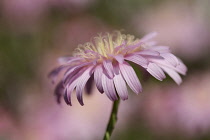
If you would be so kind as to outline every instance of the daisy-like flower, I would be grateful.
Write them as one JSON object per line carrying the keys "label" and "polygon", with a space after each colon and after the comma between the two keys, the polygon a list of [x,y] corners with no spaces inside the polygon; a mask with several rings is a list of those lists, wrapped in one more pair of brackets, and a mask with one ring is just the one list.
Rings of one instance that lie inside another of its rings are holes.
{"label": "daisy-like flower", "polygon": [[54,81],[58,74],[64,69],[64,74],[61,80],[57,85],[55,89],[55,93],[59,103],[61,97],[64,96],[65,101],[68,105],[72,105],[71,100],[71,95],[75,88],[76,90],[76,95],[78,100],[81,105],[84,105],[82,96],[83,90],[90,77],[93,76],[97,88],[100,93],[105,93],[110,100],[113,101],[117,100],[119,96],[123,100],[128,99],[128,95],[127,84],[131,90],[137,94],[142,92],[142,87],[140,82],[134,70],[128,62],[132,62],[142,67],[157,79],[161,81],[166,77],[164,73],[165,72],[179,85],[182,81],[182,80],[179,74],[185,75],[187,70],[186,66],[175,56],[170,52],[169,47],[165,46],[157,46],[155,42],[150,40],[157,35],[156,33],[152,33],[140,39],[135,38],[133,35],[127,35],[117,31],[111,34],[107,33],[103,35],[99,33],[99,36],[95,37],[89,42],[83,45],[79,45],[74,52],[72,57],[63,57],[59,59],[60,66],[52,71],[49,75]]}

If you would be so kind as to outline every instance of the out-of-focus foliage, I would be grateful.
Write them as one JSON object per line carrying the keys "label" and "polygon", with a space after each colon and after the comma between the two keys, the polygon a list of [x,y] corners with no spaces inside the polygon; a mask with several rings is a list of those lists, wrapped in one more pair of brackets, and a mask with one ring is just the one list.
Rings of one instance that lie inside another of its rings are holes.
{"label": "out-of-focus foliage", "polygon": [[[1,0],[0,3],[0,139],[10,140],[47,139],[67,139],[71,138],[80,139],[101,139],[109,114],[111,102],[103,98],[106,95],[100,95],[96,90],[90,95],[85,95],[84,99],[88,101],[83,108],[78,106],[76,101],[73,102],[74,106],[70,107],[62,103],[61,106],[57,105],[53,93],[53,86],[47,78],[47,74],[52,68],[56,66],[56,59],[60,56],[71,54],[73,49],[79,44],[88,41],[98,33],[124,29],[126,33],[135,34],[138,38],[147,33],[153,31],[158,31],[160,36],[156,39],[162,44],[171,46],[173,52],[182,59],[189,69],[187,76],[184,77],[184,84],[178,86],[169,78],[161,83],[154,79],[144,72],[137,72],[142,82],[144,89],[143,93],[138,96],[131,94],[129,96],[129,100],[121,103],[119,119],[114,135],[113,139],[131,140],[148,139],[146,140],[166,139],[179,140],[209,139],[210,122],[208,116],[204,122],[199,120],[209,115],[208,108],[210,108],[210,103],[202,104],[203,97],[207,103],[210,92],[207,84],[198,84],[200,80],[206,82],[205,77],[209,76],[210,64],[209,58],[210,50],[210,20],[209,0],[177,0],[179,1],[161,0],[158,1],[152,0],[75,0]],[[172,97],[176,97],[175,103],[182,99],[182,105],[186,107],[187,111],[182,108],[179,103],[175,109],[173,102]],[[181,112],[174,114],[176,117],[167,114],[167,109],[170,110],[176,109]],[[190,94],[200,94],[203,96],[190,96]],[[164,118],[158,113],[165,113]],[[157,95],[164,96],[160,100]],[[159,127],[164,131],[156,131]],[[191,121],[186,119],[189,114]],[[177,126],[182,121],[183,125]],[[78,136],[78,131],[82,134]]]}

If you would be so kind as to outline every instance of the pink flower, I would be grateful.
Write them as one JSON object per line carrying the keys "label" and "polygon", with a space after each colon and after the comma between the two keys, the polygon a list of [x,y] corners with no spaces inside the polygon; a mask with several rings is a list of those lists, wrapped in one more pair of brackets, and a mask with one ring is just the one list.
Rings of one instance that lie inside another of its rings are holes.
{"label": "pink flower", "polygon": [[157,86],[152,89],[147,90],[148,93],[144,99],[145,102],[141,102],[141,105],[144,113],[143,116],[145,124],[149,126],[148,128],[152,130],[153,133],[160,135],[171,135],[175,134],[180,136],[189,137],[192,139],[192,137],[198,138],[199,137],[208,136],[210,129],[210,103],[209,105],[210,99],[210,74],[209,70],[196,72],[192,73],[186,80],[183,86],[178,87],[176,86],[170,86],[162,88],[157,87]]}
{"label": "pink flower", "polygon": [[91,42],[89,42],[83,45],[79,45],[75,51],[73,57],[63,57],[59,59],[61,65],[57,68],[52,71],[49,75],[54,81],[58,74],[63,70],[65,70],[64,76],[58,84],[55,90],[55,94],[57,95],[58,102],[60,102],[60,97],[63,96],[67,104],[71,105],[71,94],[76,87],[76,95],[78,100],[81,105],[84,105],[82,97],[83,90],[90,77],[93,76],[97,89],[102,93],[104,92],[111,101],[117,100],[119,96],[123,100],[128,99],[128,92],[126,84],[131,88],[131,90],[137,94],[142,92],[142,87],[140,82],[134,70],[128,62],[132,62],[137,64],[144,68],[153,76],[157,79],[161,81],[166,77],[164,73],[165,71],[178,85],[183,81],[178,73],[185,75],[187,68],[177,57],[170,53],[169,47],[163,46],[156,46],[154,41],[150,41],[150,39],[157,35],[156,33],[152,33],[146,36],[141,39],[136,39],[133,35],[129,35],[123,34],[118,31],[111,34],[107,33],[103,35],[100,33],[98,37],[94,37]]}

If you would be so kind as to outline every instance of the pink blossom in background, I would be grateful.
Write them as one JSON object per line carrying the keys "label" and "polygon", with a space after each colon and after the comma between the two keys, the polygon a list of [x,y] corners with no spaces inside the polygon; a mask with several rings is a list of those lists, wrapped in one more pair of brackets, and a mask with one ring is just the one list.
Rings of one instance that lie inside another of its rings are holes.
{"label": "pink blossom in background", "polygon": [[162,43],[163,42],[170,45],[172,50],[177,54],[183,58],[187,59],[191,61],[201,58],[204,54],[204,52],[208,51],[210,42],[209,40],[210,36],[210,29],[206,20],[204,16],[202,16],[202,12],[198,8],[199,5],[191,3],[191,6],[187,3],[180,2],[167,2],[153,8],[149,9],[143,13],[136,14],[133,21],[134,26],[140,33],[145,32],[149,32],[154,30],[159,32],[158,40]]}
{"label": "pink blossom in background", "polygon": [[16,127],[19,125],[18,120],[15,116],[11,114],[5,109],[1,107],[0,108],[0,139],[4,139],[8,140],[6,139],[13,140],[20,140],[24,138],[21,135],[21,131]]}
{"label": "pink blossom in background", "polygon": [[49,6],[48,0],[3,0],[2,3],[2,14],[4,18],[4,21],[9,24],[12,29],[19,30],[24,30],[22,31],[30,30],[34,30],[39,26],[42,19],[46,16]]}
{"label": "pink blossom in background", "polygon": [[96,0],[50,0],[50,4],[51,6],[59,9],[69,11],[67,12],[75,13],[83,11],[87,9],[94,4],[95,4]]}
{"label": "pink blossom in background", "polygon": [[95,0],[2,0],[1,5],[2,9],[0,9],[1,12],[5,23],[10,27],[16,31],[36,31],[37,27],[41,27],[44,22],[43,21],[49,20],[49,16],[52,9],[56,9],[61,11],[64,10],[63,12],[66,14],[70,14],[69,13],[73,14],[81,12],[85,10],[91,6],[95,3]]}
{"label": "pink blossom in background", "polygon": [[160,88],[156,87],[148,91],[150,94],[147,95],[144,100],[143,106],[145,113],[144,117],[145,121],[154,132],[162,134],[167,134],[176,133],[182,134],[188,136],[196,136],[208,134],[210,130],[210,103],[209,105],[210,99],[210,86],[209,88],[210,80],[210,76],[209,72],[205,72],[201,74],[195,74],[190,76],[181,87],[174,87]]}
{"label": "pink blossom in background", "polygon": [[[100,139],[104,132],[111,108],[111,101],[98,94],[98,90],[94,87],[93,93],[97,93],[92,96],[85,94],[86,102],[88,104],[82,107],[78,104],[76,104],[70,108],[64,104],[58,105],[55,101],[53,96],[48,96],[50,95],[48,90],[44,88],[40,88],[36,83],[29,83],[23,87],[21,91],[24,95],[20,102],[19,109],[20,119],[17,126],[14,126],[14,129],[19,131],[17,137],[13,137],[9,140],[58,140],[70,139],[75,140],[96,140]],[[133,111],[133,106],[138,100],[133,99],[136,102],[128,102],[122,103],[122,107],[120,107],[119,114],[120,116],[118,124],[119,125],[118,132],[126,127],[129,112]],[[14,135],[11,127],[7,132]],[[72,102],[76,102],[76,98],[73,98]],[[0,133],[5,132],[0,129]],[[5,131],[5,124],[3,127]]]}
{"label": "pink blossom in background", "polygon": [[39,91],[39,88],[33,87],[33,84],[29,89],[25,88],[23,92],[27,92],[34,93],[33,95],[25,96],[20,107],[22,116],[21,127],[22,134],[25,140],[32,139],[36,140],[43,139],[57,140],[60,139],[70,139],[81,140],[85,139],[90,140],[94,140],[100,139],[101,135],[102,135],[106,125],[109,115],[108,112],[110,111],[111,107],[110,101],[103,97],[98,94],[90,99],[86,95],[88,105],[85,106],[85,108],[82,108],[78,105],[73,106],[70,110],[67,105],[57,105],[53,98],[48,98],[49,94],[45,94],[40,98],[39,94],[36,93],[44,93],[44,91]]}
{"label": "pink blossom in background", "polygon": [[[123,100],[128,99],[128,92],[126,84],[137,94],[142,92],[142,87],[138,78],[137,77],[135,72],[128,62],[132,62],[137,64],[144,68],[153,76],[157,79],[161,81],[166,77],[164,73],[165,71],[178,85],[183,81],[178,73],[185,75],[187,69],[185,65],[177,57],[170,53],[169,47],[165,46],[160,46],[156,45],[156,42],[150,40],[156,35],[156,33],[152,33],[146,36],[141,39],[136,39],[133,35],[125,34],[117,31],[111,34],[108,33],[104,34],[100,34],[96,37],[92,38],[92,41],[88,42],[83,45],[79,45],[75,50],[72,57],[63,57],[59,59],[60,66],[53,70],[49,75],[53,82],[54,83],[59,73],[63,70],[65,71],[64,75],[61,80],[57,85],[55,91],[56,96],[57,94],[57,101],[60,102],[60,97],[64,96],[65,101],[68,105],[72,105],[71,100],[71,94],[76,87],[76,95],[78,100],[81,105],[84,105],[82,96],[83,90],[90,77],[94,75],[94,80],[98,89],[100,93],[105,93],[110,100],[113,101],[118,99],[117,95]],[[115,91],[116,88],[117,93]]]}

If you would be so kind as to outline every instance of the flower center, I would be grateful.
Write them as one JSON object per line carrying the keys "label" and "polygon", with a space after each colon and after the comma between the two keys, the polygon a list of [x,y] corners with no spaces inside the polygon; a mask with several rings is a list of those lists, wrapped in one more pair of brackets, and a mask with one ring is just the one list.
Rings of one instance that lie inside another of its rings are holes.
{"label": "flower center", "polygon": [[[127,34],[129,35],[122,34],[118,31],[115,32],[111,34],[107,33],[105,35],[99,34],[99,36],[98,37],[94,37],[91,41],[86,43],[82,45],[81,44],[75,49],[74,56],[79,57],[83,57],[83,58],[91,60],[96,59],[99,61],[101,61],[105,59],[110,59],[112,60],[114,56],[119,54],[124,55],[130,51],[132,51],[133,52],[141,49],[141,44],[137,43],[139,42],[139,39],[134,39],[136,38],[132,35]],[[131,46],[132,44],[135,48],[132,49],[132,50],[127,46]],[[136,47],[135,46],[136,44],[140,44]]]}

